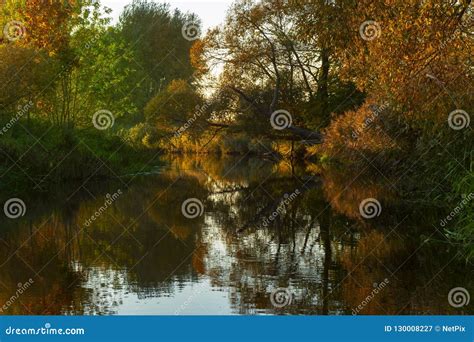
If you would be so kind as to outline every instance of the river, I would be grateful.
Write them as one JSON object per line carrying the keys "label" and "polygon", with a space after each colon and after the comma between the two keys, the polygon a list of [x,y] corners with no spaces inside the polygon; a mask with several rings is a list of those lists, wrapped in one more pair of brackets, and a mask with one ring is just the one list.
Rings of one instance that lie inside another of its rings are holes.
{"label": "river", "polygon": [[[241,157],[215,158],[208,156],[182,157],[165,157],[158,172],[107,181],[90,180],[54,187],[47,193],[30,194],[25,200],[26,214],[18,219],[0,217],[0,301],[2,314],[60,314],[77,315],[134,314],[201,315],[268,314],[306,314],[311,315],[346,314],[474,314],[472,307],[454,308],[447,299],[451,288],[462,287],[474,293],[474,272],[444,238],[440,224],[444,211],[432,205],[400,201],[395,180],[390,180],[372,170],[321,170],[313,165],[293,166],[288,163]],[[377,199],[375,210],[361,218],[361,202],[366,199]]]}

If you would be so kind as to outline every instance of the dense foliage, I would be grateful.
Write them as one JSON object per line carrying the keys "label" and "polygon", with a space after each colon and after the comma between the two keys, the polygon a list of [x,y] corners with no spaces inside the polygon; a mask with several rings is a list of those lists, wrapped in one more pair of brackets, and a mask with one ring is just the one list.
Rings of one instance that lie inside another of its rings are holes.
{"label": "dense foliage", "polygon": [[[95,172],[94,162],[105,163],[118,174],[136,163],[132,159],[160,149],[175,152],[279,154],[313,161],[329,161],[326,166],[360,169],[368,165],[401,177],[395,186],[399,196],[411,200],[429,200],[452,207],[473,191],[473,131],[469,122],[474,106],[473,88],[474,20],[471,0],[440,1],[394,0],[308,0],[236,0],[230,8],[225,22],[201,37],[187,37],[189,24],[198,32],[200,24],[197,16],[170,10],[169,6],[143,0],[135,0],[125,9],[116,25],[111,25],[107,10],[98,1],[6,0],[1,8],[0,65],[0,122],[1,126],[0,149],[4,156],[0,164],[1,170],[10,170],[14,166],[35,176],[47,174],[56,179],[81,178]],[[458,217],[458,228],[447,227],[446,232],[453,239],[472,248],[473,226],[473,202]],[[107,111],[108,129],[98,132],[94,118],[99,111]],[[275,128],[274,113],[285,113],[286,125]],[[17,182],[5,173],[3,185]],[[78,149],[80,153],[71,155],[69,149]],[[116,149],[121,157],[113,158]]]}

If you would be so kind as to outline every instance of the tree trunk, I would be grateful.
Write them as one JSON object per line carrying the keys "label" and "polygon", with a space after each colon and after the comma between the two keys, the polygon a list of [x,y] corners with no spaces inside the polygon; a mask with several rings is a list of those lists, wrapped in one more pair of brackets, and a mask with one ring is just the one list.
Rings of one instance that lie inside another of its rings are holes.
{"label": "tree trunk", "polygon": [[330,64],[329,57],[329,53],[328,49],[324,48],[321,52],[321,73],[319,78],[318,93],[318,97],[321,104],[321,109],[323,117],[323,122],[326,124],[329,120],[329,97],[328,90],[329,74]]}

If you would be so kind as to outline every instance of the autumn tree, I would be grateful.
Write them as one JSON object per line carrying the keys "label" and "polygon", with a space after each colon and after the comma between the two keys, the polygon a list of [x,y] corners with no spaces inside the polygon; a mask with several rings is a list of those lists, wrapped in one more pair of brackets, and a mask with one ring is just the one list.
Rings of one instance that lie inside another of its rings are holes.
{"label": "autumn tree", "polygon": [[343,62],[342,74],[355,83],[363,90],[381,102],[390,100],[396,105],[402,105],[405,118],[414,118],[413,124],[429,117],[433,120],[443,122],[450,111],[464,105],[472,108],[472,70],[473,42],[472,35],[474,24],[471,0],[441,2],[437,1],[399,1],[380,1],[375,3],[368,1],[347,1],[343,6],[346,40],[339,40],[337,48]]}
{"label": "autumn tree", "polygon": [[37,64],[42,63],[47,66],[48,80],[42,88],[29,87],[35,89],[35,93],[29,95],[35,97],[43,112],[48,114],[50,120],[57,124],[74,124],[80,109],[77,105],[79,95],[78,81],[77,77],[80,59],[76,50],[77,46],[73,46],[74,36],[85,26],[91,26],[93,21],[100,23],[98,16],[100,9],[99,2],[90,0],[74,1],[51,0],[45,1],[37,0],[19,2],[7,6],[9,18],[15,18],[9,22],[15,25],[16,33],[22,35],[11,39],[7,39],[4,48],[12,54],[19,50],[30,51],[34,58],[23,59],[24,63],[18,70],[34,69]]}
{"label": "autumn tree", "polygon": [[[322,140],[318,130],[328,124],[331,112],[336,111],[342,112],[347,107],[347,103],[341,106],[341,98],[346,97],[351,93],[357,93],[349,107],[357,103],[362,96],[354,87],[339,81],[331,62],[332,47],[328,33],[313,37],[313,31],[306,28],[314,24],[306,14],[315,10],[307,4],[282,1],[254,1],[246,0],[233,3],[224,25],[213,30],[192,50],[198,55],[193,58],[200,70],[210,70],[209,75],[215,70],[224,69],[217,84],[221,92],[233,93],[236,100],[228,102],[233,112],[234,124],[253,134],[261,134],[279,139],[306,140],[313,143]],[[290,113],[292,124],[282,130],[274,130],[271,125],[271,115],[281,109]],[[321,27],[332,20],[336,10],[329,5],[317,3],[326,10],[319,13]]]}
{"label": "autumn tree", "polygon": [[403,190],[408,193],[416,191],[420,184],[428,183],[433,192],[439,191],[439,196],[445,196],[455,187],[472,187],[473,134],[471,121],[474,105],[472,94],[474,81],[473,64],[473,6],[470,0],[456,1],[362,1],[341,1],[340,6],[346,33],[345,38],[334,41],[335,51],[341,62],[340,75],[345,79],[354,82],[360,90],[367,94],[367,101],[360,109],[348,112],[342,117],[332,122],[325,135],[326,143],[321,151],[334,158],[365,165],[369,159],[382,168],[392,164],[392,171],[412,177],[411,187]]}
{"label": "autumn tree", "polygon": [[20,8],[19,12],[25,24],[25,28],[27,33],[21,43],[32,46],[47,51],[50,55],[67,54],[67,50],[69,46],[71,30],[75,19],[80,13],[82,6],[73,1],[51,0],[46,1],[42,0],[28,0]]}

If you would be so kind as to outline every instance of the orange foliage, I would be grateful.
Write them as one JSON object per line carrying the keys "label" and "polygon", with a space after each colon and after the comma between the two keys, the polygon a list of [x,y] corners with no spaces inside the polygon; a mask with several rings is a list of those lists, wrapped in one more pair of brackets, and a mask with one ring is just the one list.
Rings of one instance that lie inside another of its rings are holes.
{"label": "orange foliage", "polygon": [[209,70],[207,66],[207,64],[204,57],[204,50],[205,46],[204,41],[199,39],[192,46],[190,50],[190,58],[192,66],[195,68],[197,74],[200,75],[207,73]]}
{"label": "orange foliage", "polygon": [[46,0],[28,0],[24,7],[20,9],[20,14],[24,17],[27,34],[22,43],[30,44],[38,48],[47,50],[52,55],[64,50],[69,45],[70,33],[70,26],[71,18],[76,14],[75,5],[75,1]]}
{"label": "orange foliage", "polygon": [[474,52],[474,44],[471,34],[474,24],[472,9],[467,1],[456,2],[404,0],[393,0],[377,1],[364,0],[356,2],[353,8],[348,8],[347,21],[353,36],[339,51],[343,61],[342,73],[370,95],[380,101],[390,101],[392,106],[400,109],[400,113],[413,124],[421,120],[429,120],[435,123],[445,123],[446,115],[460,103],[472,103],[472,74],[469,60]]}
{"label": "orange foliage", "polygon": [[[321,148],[323,152],[332,157],[342,159],[348,162],[360,160],[362,153],[368,160],[371,156],[383,154],[387,156],[396,151],[400,151],[400,142],[395,138],[399,128],[393,122],[391,111],[384,104],[377,105],[368,101],[362,107],[355,111],[350,111],[339,117],[334,118],[331,125],[325,130],[325,141]],[[390,135],[392,129],[394,134]]]}
{"label": "orange foliage", "polygon": [[419,137],[438,136],[446,126],[449,113],[456,109],[468,110],[474,106],[472,66],[470,60],[474,52],[473,38],[470,34],[474,25],[472,9],[466,1],[460,1],[456,4],[436,1],[396,0],[377,1],[361,0],[344,8],[344,17],[352,36],[345,41],[341,41],[337,50],[341,61],[341,74],[345,78],[356,83],[359,88],[367,93],[369,98],[361,108],[334,119],[327,130],[322,152],[331,157],[355,163],[367,161],[378,155],[383,164],[399,160],[412,151]]}

